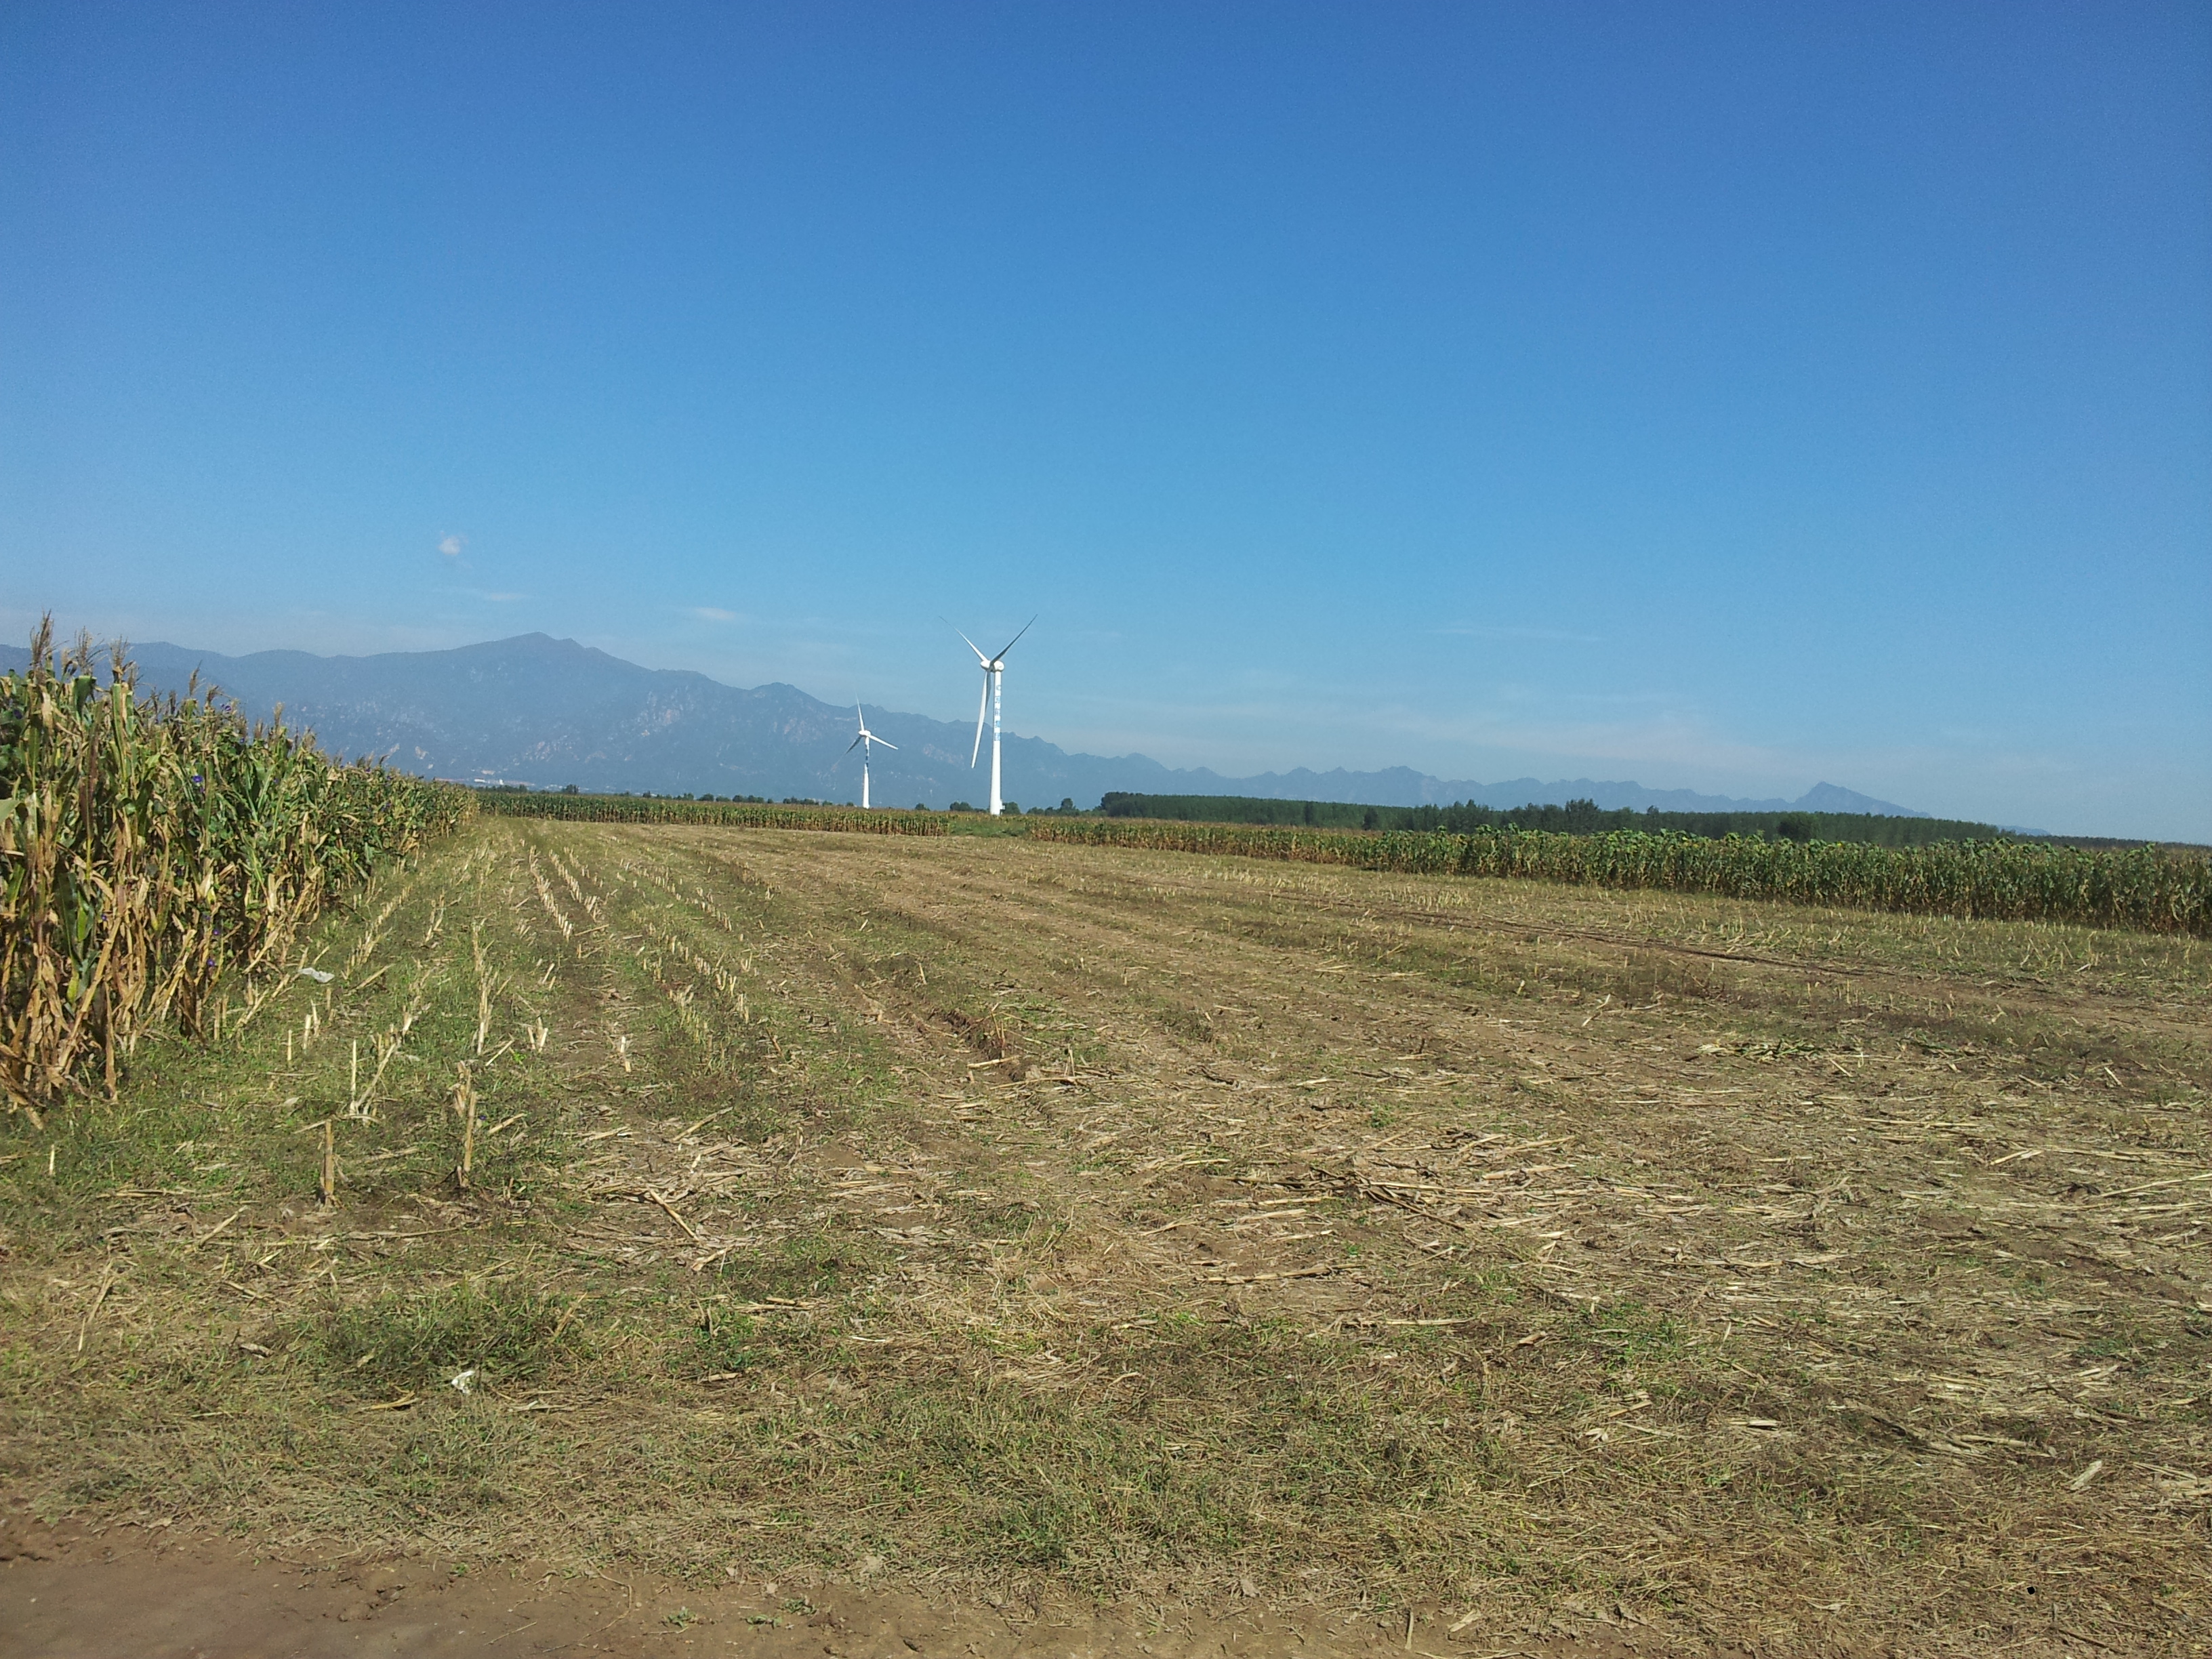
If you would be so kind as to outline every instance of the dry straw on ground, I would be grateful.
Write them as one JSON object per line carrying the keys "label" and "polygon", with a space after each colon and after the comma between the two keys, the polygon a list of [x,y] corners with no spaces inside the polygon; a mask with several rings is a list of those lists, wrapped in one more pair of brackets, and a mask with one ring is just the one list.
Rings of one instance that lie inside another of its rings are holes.
{"label": "dry straw on ground", "polygon": [[[1670,1650],[1976,1651],[2074,1636],[2105,1651],[2180,1651],[2208,1619],[2212,1166],[2202,1117],[2212,991],[2196,939],[975,838],[896,838],[484,821],[314,935],[346,974],[323,995],[296,984],[216,1054],[162,1048],[120,1100],[0,1149],[11,1363],[4,1397],[15,1481],[49,1508],[204,1517],[260,1537],[646,1564],[684,1574],[883,1572],[1024,1607],[1080,1595],[1170,1604],[1215,1596],[1410,1611],[1433,1651],[1496,1652],[1609,1624]],[[398,1033],[373,1099],[349,1119],[352,1060]],[[464,1061],[480,1103],[465,1191],[453,1081]],[[336,1205],[315,1192],[324,1121],[335,1122]]]}

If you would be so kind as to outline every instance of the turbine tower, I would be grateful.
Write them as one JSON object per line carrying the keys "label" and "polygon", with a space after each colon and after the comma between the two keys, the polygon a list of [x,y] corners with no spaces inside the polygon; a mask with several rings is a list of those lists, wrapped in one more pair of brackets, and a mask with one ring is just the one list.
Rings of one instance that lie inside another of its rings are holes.
{"label": "turbine tower", "polygon": [[858,734],[846,752],[848,756],[853,748],[860,748],[863,753],[862,811],[870,808],[869,758],[873,744],[880,744],[888,749],[896,750],[896,745],[870,732],[865,725],[865,714],[856,701],[856,714],[858,718]]}
{"label": "turbine tower", "polygon": [[1000,687],[1004,658],[1036,619],[1036,616],[995,655],[987,656],[960,630],[954,629],[975,654],[984,676],[975,745],[971,754],[971,769],[977,763],[985,716],[989,716],[993,738],[993,763],[988,812],[994,817],[1002,814],[1000,723]]}

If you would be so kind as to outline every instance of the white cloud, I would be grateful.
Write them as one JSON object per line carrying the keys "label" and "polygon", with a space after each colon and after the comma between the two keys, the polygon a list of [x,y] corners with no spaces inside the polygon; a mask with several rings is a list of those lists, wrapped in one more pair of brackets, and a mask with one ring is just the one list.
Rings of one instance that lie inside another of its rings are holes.
{"label": "white cloud", "polygon": [[720,623],[734,623],[739,620],[738,613],[716,607],[702,606],[691,608],[690,614],[701,620]]}
{"label": "white cloud", "polygon": [[457,533],[446,535],[438,544],[438,550],[448,558],[459,558],[466,544],[466,538]]}

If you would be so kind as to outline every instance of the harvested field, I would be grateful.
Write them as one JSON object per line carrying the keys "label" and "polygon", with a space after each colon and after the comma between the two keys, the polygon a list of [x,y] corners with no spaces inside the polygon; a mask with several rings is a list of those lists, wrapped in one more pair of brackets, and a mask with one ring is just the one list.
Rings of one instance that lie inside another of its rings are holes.
{"label": "harvested field", "polygon": [[1420,1652],[1539,1654],[1596,1639],[1645,1651],[2194,1653],[2212,1626],[2212,963],[2203,940],[1036,843],[487,819],[323,925],[307,978],[216,1049],[149,1054],[115,1103],[11,1125],[0,1152],[8,1480],[40,1516],[210,1527],[328,1560],[410,1550],[462,1564],[527,1559],[707,1583],[869,1584],[987,1603],[1018,1623],[1109,1601],[1171,1626],[1197,1607],[1381,1620]]}

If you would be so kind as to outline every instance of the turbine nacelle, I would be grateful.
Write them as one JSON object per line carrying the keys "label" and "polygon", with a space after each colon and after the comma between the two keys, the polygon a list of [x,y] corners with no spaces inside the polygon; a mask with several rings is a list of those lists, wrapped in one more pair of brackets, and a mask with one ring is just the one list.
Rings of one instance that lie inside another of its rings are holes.
{"label": "turbine nacelle", "polygon": [[856,720],[858,733],[846,752],[849,754],[854,748],[879,744],[887,748],[896,750],[898,746],[867,730],[865,722],[865,714],[856,702]]}

